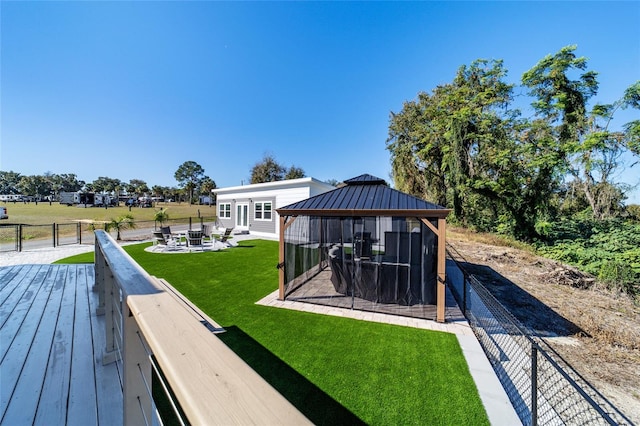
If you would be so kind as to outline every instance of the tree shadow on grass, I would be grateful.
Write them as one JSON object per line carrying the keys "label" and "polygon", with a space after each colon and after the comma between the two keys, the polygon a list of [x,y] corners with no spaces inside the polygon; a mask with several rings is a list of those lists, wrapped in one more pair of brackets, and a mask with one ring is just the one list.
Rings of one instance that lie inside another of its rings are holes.
{"label": "tree shadow on grass", "polygon": [[567,319],[507,278],[488,266],[465,262],[461,262],[461,266],[468,272],[474,275],[505,308],[524,325],[540,337],[572,336],[576,334],[589,335],[572,321]]}
{"label": "tree shadow on grass", "polygon": [[351,412],[264,347],[236,326],[224,326],[226,332],[218,335],[219,338],[312,422],[318,425],[364,425],[365,423]]}

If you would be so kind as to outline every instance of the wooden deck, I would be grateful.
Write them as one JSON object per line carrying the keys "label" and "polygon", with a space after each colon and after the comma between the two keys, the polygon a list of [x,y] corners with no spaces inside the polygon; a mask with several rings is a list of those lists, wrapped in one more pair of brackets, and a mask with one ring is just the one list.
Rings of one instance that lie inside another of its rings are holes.
{"label": "wooden deck", "polygon": [[91,291],[94,281],[94,265],[19,265],[0,268],[0,425],[40,424],[107,425],[122,424],[122,389],[118,362],[102,366],[102,354],[105,340],[104,317],[96,317],[97,294]]}
{"label": "wooden deck", "polygon": [[[409,306],[394,304],[377,303],[355,297],[347,296],[336,292],[331,281],[331,271],[328,267],[286,296],[286,300],[331,306],[341,308],[365,311],[432,320],[436,320],[436,305],[415,305]],[[450,291],[446,291],[445,320],[456,320],[465,319]]]}

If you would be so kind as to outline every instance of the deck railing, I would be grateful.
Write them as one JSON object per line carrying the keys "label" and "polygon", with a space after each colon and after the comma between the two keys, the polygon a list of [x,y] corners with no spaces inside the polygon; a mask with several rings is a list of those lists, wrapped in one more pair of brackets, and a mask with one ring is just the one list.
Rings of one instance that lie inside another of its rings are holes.
{"label": "deck railing", "polygon": [[[159,405],[168,406],[180,424],[309,424],[308,420],[290,403],[222,342],[215,334],[223,330],[210,318],[188,301],[165,281],[151,276],[138,265],[106,232],[98,230],[95,234],[95,289],[100,295],[99,314],[105,314],[106,340],[103,363],[117,362],[122,364],[123,420],[124,425],[163,424],[163,419],[158,410]],[[163,390],[166,396],[161,404],[154,400],[157,388]]]}

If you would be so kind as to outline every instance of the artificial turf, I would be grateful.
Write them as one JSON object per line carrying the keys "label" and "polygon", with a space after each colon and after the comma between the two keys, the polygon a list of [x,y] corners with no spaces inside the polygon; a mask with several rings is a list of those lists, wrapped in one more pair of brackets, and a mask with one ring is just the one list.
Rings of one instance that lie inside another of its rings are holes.
{"label": "artificial turf", "polygon": [[[227,330],[220,338],[310,419],[316,424],[436,425],[489,424],[486,415],[456,337],[452,334],[260,306],[254,303],[276,289],[278,281],[278,242],[253,240],[241,242],[238,247],[216,252],[165,255],[143,251],[148,244],[126,246],[125,250],[150,274],[164,278]],[[66,259],[62,262],[92,262],[92,253]]]}

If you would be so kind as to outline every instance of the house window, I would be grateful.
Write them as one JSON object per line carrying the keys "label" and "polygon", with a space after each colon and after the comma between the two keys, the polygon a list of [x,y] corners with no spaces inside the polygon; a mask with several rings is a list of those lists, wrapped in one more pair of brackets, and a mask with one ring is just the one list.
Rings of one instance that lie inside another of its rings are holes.
{"label": "house window", "polygon": [[219,204],[219,217],[222,218],[230,218],[231,216],[231,204],[229,203],[222,203],[224,204]]}
{"label": "house window", "polygon": [[256,202],[254,206],[254,216],[255,220],[263,220],[268,221],[272,220],[272,202]]}

